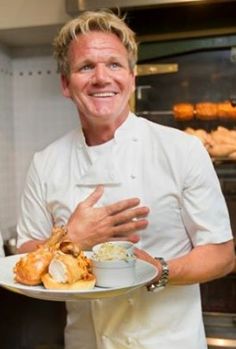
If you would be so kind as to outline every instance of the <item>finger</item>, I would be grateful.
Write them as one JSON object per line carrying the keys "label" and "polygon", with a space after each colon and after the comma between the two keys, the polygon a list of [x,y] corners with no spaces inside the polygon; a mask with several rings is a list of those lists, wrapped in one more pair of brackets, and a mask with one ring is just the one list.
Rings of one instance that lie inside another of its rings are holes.
{"label": "finger", "polygon": [[95,205],[102,196],[104,192],[104,187],[101,185],[100,185],[95,188],[95,190],[80,204],[83,204],[84,207],[91,207]]}
{"label": "finger", "polygon": [[127,236],[139,230],[142,230],[146,228],[148,224],[148,221],[145,219],[139,219],[141,220],[133,221],[129,221],[131,222],[121,224],[114,227],[113,226],[112,233],[113,237],[116,236],[123,235],[127,235]]}
{"label": "finger", "polygon": [[127,236],[122,236],[124,235],[119,236],[119,235],[115,237],[112,238],[111,241],[129,241],[133,243],[137,243],[140,239],[140,237],[137,233],[133,233]]}
{"label": "finger", "polygon": [[143,250],[135,248],[134,251],[134,253],[136,257],[156,266],[156,260],[149,254]]}
{"label": "finger", "polygon": [[113,224],[116,225],[122,224],[128,222],[132,220],[143,218],[147,216],[149,212],[149,209],[146,207],[138,207],[138,208],[126,210],[126,211],[113,215],[111,218]]}
{"label": "finger", "polygon": [[134,253],[138,258],[145,259],[149,258],[150,259],[152,258],[147,252],[136,247],[135,246]]}
{"label": "finger", "polygon": [[138,198],[129,198],[131,199],[126,199],[104,207],[105,208],[108,215],[112,215],[123,211],[128,209],[133,208],[139,205],[140,201]]}
{"label": "finger", "polygon": [[128,241],[135,243],[136,243],[140,240],[140,236],[138,234],[134,233],[128,236]]}

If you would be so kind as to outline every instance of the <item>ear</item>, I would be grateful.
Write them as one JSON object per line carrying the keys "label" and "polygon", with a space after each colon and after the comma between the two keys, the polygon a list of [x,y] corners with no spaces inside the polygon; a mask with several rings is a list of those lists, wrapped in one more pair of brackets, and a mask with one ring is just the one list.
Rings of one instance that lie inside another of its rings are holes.
{"label": "ear", "polygon": [[61,80],[62,92],[65,97],[70,98],[71,98],[70,88],[69,87],[70,83],[69,78],[65,75],[61,75]]}
{"label": "ear", "polygon": [[136,76],[134,72],[134,71],[130,74],[132,74],[132,85],[131,89],[132,93],[135,91],[136,83]]}

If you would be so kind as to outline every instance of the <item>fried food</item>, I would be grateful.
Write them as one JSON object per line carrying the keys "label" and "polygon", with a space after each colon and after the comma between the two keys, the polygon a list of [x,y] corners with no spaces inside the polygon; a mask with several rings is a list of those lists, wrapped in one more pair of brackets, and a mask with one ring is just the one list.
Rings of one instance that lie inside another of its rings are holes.
{"label": "fried food", "polygon": [[81,250],[78,245],[69,240],[67,234],[66,229],[62,228],[53,228],[51,238],[38,247],[36,251],[31,252],[22,257],[16,264],[14,268],[15,281],[23,284],[32,286],[42,284],[47,288],[60,289],[84,289],[94,287],[96,281],[94,275],[92,274],[91,263]]}
{"label": "fried food", "polygon": [[94,287],[96,279],[95,278],[91,271],[91,263],[89,259],[81,252],[79,256],[75,257],[58,252],[55,255],[51,261],[48,268],[48,272],[42,276],[42,282],[45,288],[52,289],[89,289]]}
{"label": "fried food", "polygon": [[16,264],[14,268],[15,281],[27,285],[37,285],[41,283],[41,277],[46,271],[55,251],[59,248],[60,241],[62,240],[66,233],[63,229],[59,228],[53,228],[51,236],[45,243],[39,246],[37,250],[27,254],[20,259]]}

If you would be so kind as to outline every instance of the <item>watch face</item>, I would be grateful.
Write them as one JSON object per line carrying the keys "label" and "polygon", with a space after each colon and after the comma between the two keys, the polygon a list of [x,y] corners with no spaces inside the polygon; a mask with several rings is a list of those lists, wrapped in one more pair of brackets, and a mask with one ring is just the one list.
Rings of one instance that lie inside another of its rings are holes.
{"label": "watch face", "polygon": [[148,291],[153,292],[155,290],[156,286],[155,284],[150,284],[152,285],[148,285],[147,288]]}
{"label": "watch face", "polygon": [[163,288],[164,290],[164,285],[162,285],[158,283],[159,284],[152,284],[147,287],[148,291],[153,292],[157,292],[162,290]]}

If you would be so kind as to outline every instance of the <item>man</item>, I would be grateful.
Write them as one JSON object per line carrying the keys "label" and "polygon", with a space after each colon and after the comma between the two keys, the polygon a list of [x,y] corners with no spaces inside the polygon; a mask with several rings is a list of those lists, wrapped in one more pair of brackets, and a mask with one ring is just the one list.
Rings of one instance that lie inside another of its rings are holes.
{"label": "man", "polygon": [[[100,11],[84,13],[64,26],[54,42],[55,54],[61,74],[62,88],[65,97],[72,99],[78,111],[81,127],[55,142],[34,157],[27,179],[22,202],[22,211],[18,227],[20,251],[24,252],[34,248],[36,240],[45,240],[49,235],[53,225],[67,224],[69,237],[80,244],[82,248],[89,248],[98,242],[120,237],[138,242],[137,256],[153,264],[159,271],[158,276],[147,289],[161,292],[150,292],[144,287],[119,297],[91,301],[73,302],[67,303],[68,317],[65,337],[66,349],[173,349],[205,349],[206,345],[201,312],[199,283],[222,276],[232,270],[234,261],[232,236],[227,210],[214,169],[207,153],[198,140],[177,130],[155,124],[136,116],[130,112],[128,102],[135,87],[134,67],[137,59],[137,48],[133,33],[120,18],[109,12]],[[148,225],[145,217],[148,213]],[[138,207],[139,199],[142,206]]]}

